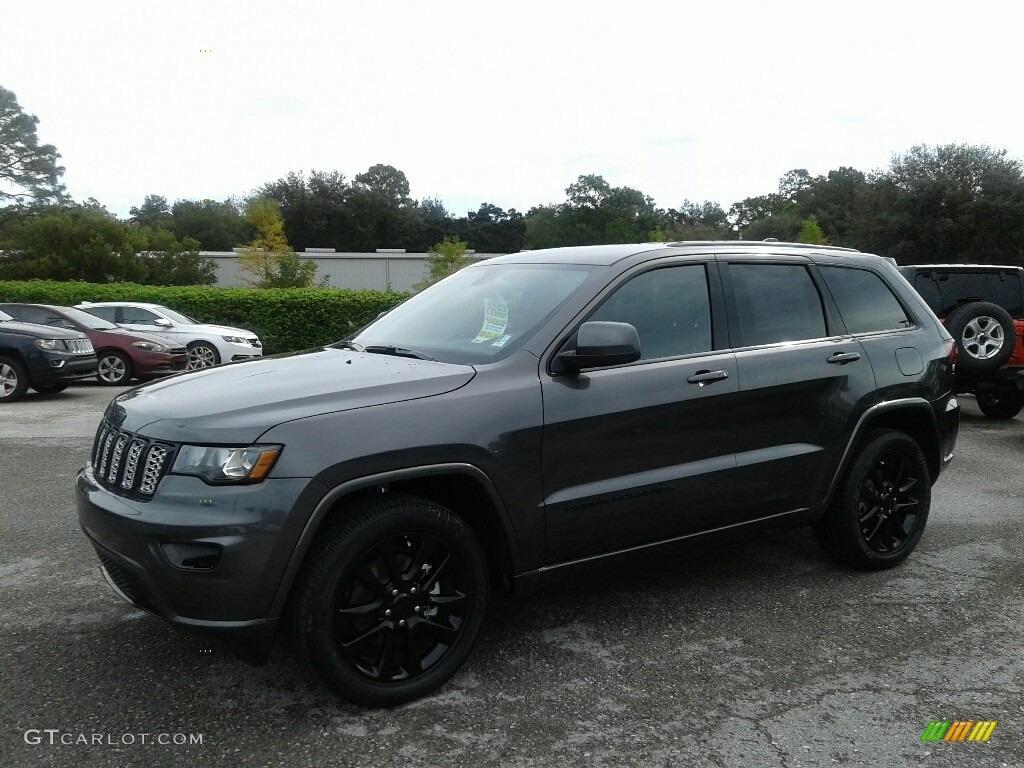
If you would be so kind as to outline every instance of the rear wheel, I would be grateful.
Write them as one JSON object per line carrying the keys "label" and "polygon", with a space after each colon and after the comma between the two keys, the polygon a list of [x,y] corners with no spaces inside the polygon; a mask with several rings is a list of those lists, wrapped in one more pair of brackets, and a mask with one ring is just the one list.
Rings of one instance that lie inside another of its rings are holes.
{"label": "rear wheel", "polygon": [[122,354],[114,351],[108,351],[101,354],[98,361],[97,378],[103,384],[113,386],[127,384],[131,380],[133,372],[130,360]]}
{"label": "rear wheel", "polygon": [[872,430],[863,439],[830,507],[814,527],[815,536],[827,552],[851,566],[866,570],[881,570],[897,565],[907,558],[921,538],[929,514],[931,482],[926,460],[918,444],[904,433],[892,430]]}
{"label": "rear wheel", "polygon": [[1015,331],[1012,318],[1007,311],[998,305],[988,302],[970,302],[954,309],[946,319],[945,326],[956,342],[956,366],[958,371],[969,375],[991,374],[1004,365],[1012,355],[1015,343]]}
{"label": "rear wheel", "polygon": [[976,392],[976,398],[979,408],[985,416],[995,419],[1013,419],[1024,407],[1024,393],[1012,385],[993,390],[982,391]]}
{"label": "rear wheel", "polygon": [[0,357],[0,402],[12,402],[23,397],[29,384],[27,371],[19,360],[11,357]]}
{"label": "rear wheel", "polygon": [[467,659],[482,623],[488,593],[487,572],[482,550],[471,530],[449,510],[421,498],[396,495],[378,497],[328,523],[311,554],[298,592],[293,631],[298,652],[326,684],[340,696],[356,704],[371,707],[391,707],[422,696],[444,684]]}

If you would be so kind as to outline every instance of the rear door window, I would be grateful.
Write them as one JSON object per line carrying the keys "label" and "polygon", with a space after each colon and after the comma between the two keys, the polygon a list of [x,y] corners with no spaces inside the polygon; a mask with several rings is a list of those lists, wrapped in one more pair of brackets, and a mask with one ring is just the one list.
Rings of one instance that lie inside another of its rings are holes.
{"label": "rear door window", "polygon": [[838,307],[848,332],[852,334],[861,334],[905,329],[913,325],[902,306],[880,276],[867,270],[852,268],[820,266],[819,270]]}
{"label": "rear door window", "polygon": [[783,342],[824,338],[828,336],[825,315],[821,297],[806,267],[798,264],[753,264],[731,263],[728,268],[736,305],[740,346],[755,346]]}

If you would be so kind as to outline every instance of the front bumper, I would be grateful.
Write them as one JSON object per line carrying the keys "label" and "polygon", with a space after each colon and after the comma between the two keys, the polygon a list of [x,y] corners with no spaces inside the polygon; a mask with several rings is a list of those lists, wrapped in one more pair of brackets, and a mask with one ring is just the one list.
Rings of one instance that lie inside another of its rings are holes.
{"label": "front bumper", "polygon": [[262,346],[253,346],[249,344],[238,344],[231,342],[220,341],[218,344],[222,362],[234,362],[262,357],[263,353]]}
{"label": "front bumper", "polygon": [[168,476],[162,479],[155,498],[147,503],[120,497],[98,484],[89,465],[76,477],[76,501],[80,525],[98,553],[105,579],[124,600],[186,630],[218,638],[240,657],[257,664],[266,660],[278,622],[271,609],[303,522],[288,515],[309,479],[267,480],[257,485],[212,487],[193,477]]}
{"label": "front bumper", "polygon": [[187,354],[171,354],[145,351],[132,357],[132,362],[135,375],[140,378],[149,378],[187,371]]}
{"label": "front bumper", "polygon": [[59,383],[92,377],[97,373],[98,360],[95,354],[75,354],[66,352],[45,350],[31,354],[27,360],[31,382],[40,384]]}

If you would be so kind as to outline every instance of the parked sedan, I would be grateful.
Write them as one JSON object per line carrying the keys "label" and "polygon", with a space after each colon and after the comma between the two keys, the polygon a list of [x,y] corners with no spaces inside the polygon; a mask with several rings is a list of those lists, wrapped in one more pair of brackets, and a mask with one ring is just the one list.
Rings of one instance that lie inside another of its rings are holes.
{"label": "parked sedan", "polygon": [[187,370],[187,352],[184,346],[167,338],[128,331],[87,312],[74,308],[49,305],[2,303],[0,308],[19,321],[80,331],[90,339],[98,357],[97,377],[101,383],[109,385],[126,385],[132,378],[147,379]]}
{"label": "parked sedan", "polygon": [[133,331],[150,333],[169,338],[188,347],[188,369],[205,368],[225,362],[233,362],[262,356],[262,344],[256,334],[244,329],[200,323],[189,317],[161,305],[137,302],[84,302],[76,307]]}

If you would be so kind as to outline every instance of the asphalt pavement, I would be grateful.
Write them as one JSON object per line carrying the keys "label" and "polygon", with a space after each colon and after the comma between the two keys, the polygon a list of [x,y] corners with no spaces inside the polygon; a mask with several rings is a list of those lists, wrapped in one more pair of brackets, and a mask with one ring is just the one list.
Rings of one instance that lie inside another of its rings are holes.
{"label": "asphalt pavement", "polygon": [[[934,490],[931,516],[921,544],[905,565],[884,573],[855,573],[828,560],[805,529],[777,530],[706,542],[665,555],[577,574],[524,601],[496,601],[472,657],[455,679],[433,696],[393,710],[367,712],[337,701],[281,647],[264,667],[253,668],[125,604],[103,582],[94,552],[77,525],[72,493],[74,473],[86,462],[102,409],[118,389],[77,385],[63,393],[0,407],[0,767],[19,766],[715,766],[1024,766],[1024,532],[1024,415],[1006,423],[986,420],[967,396],[956,459]],[[931,721],[998,721],[987,742],[921,742],[922,733]]]}

